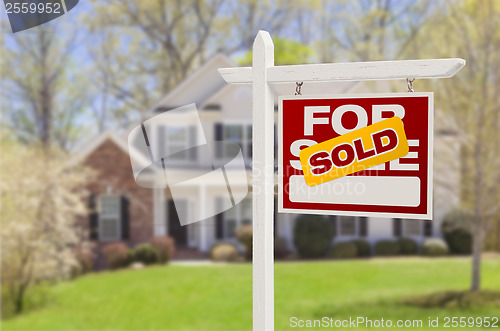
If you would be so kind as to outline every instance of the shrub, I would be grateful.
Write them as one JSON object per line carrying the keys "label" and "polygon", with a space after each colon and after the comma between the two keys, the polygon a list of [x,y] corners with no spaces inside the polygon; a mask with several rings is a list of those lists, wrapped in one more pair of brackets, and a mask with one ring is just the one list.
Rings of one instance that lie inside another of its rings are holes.
{"label": "shrub", "polygon": [[232,244],[228,243],[219,243],[214,245],[211,249],[210,256],[211,257],[212,261],[219,262],[232,262],[237,261],[238,257],[238,251],[236,246]]}
{"label": "shrub", "polygon": [[252,242],[253,230],[252,225],[248,224],[247,225],[243,225],[239,227],[235,230],[237,240],[244,246],[245,252],[245,257],[248,261],[252,259]]}
{"label": "shrub", "polygon": [[159,254],[155,248],[150,244],[144,243],[146,244],[141,244],[135,247],[134,251],[133,252],[134,261],[144,263],[142,264],[148,265],[152,264],[157,263],[159,262],[160,258]]}
{"label": "shrub", "polygon": [[446,214],[441,224],[441,228],[443,233],[447,233],[458,228],[466,230],[469,229],[470,225],[473,220],[473,214],[469,212],[462,210],[454,210]]}
{"label": "shrub", "polygon": [[441,226],[444,238],[451,252],[457,254],[470,254],[472,250],[472,236],[469,229],[470,225],[473,220],[473,215],[467,211],[459,210],[454,210],[447,214],[444,219]]}
{"label": "shrub", "polygon": [[72,270],[72,277],[76,277],[87,273],[93,270],[93,266],[94,254],[90,248],[86,248],[78,247],[74,251],[75,258],[77,262],[77,266]]}
{"label": "shrub", "polygon": [[352,243],[356,246],[357,250],[357,256],[361,257],[365,257],[370,256],[371,250],[371,246],[369,242],[365,240],[361,239],[356,239],[358,240],[353,240]]}
{"label": "shrub", "polygon": [[128,254],[128,247],[124,243],[119,242],[115,243],[111,243],[105,246],[102,251],[107,264],[110,269],[117,269],[125,266],[129,263]]}
{"label": "shrub", "polygon": [[441,239],[435,238],[432,238],[425,240],[423,244],[422,245],[422,251],[423,255],[430,256],[440,256],[447,255],[449,251],[449,249],[446,243]]}
{"label": "shrub", "polygon": [[387,240],[381,240],[376,243],[374,247],[375,253],[376,255],[385,256],[391,256],[398,255],[400,252],[400,246],[398,242],[397,241]]}
{"label": "shrub", "polygon": [[279,237],[280,238],[276,238],[274,242],[274,255],[276,259],[282,259],[286,257],[288,252],[285,238]]}
{"label": "shrub", "polygon": [[460,254],[470,254],[472,250],[472,236],[469,231],[461,228],[458,228],[444,233],[444,238],[449,247],[451,253]]}
{"label": "shrub", "polygon": [[350,259],[354,258],[358,256],[358,250],[356,245],[352,242],[340,242],[342,243],[337,243],[333,245],[331,253],[331,257],[337,259]]}
{"label": "shrub", "polygon": [[418,248],[417,242],[415,240],[408,238],[400,238],[398,241],[400,249],[400,254],[407,255],[412,255],[417,254]]}
{"label": "shrub", "polygon": [[300,256],[307,258],[321,257],[325,255],[331,243],[334,234],[334,230],[331,222],[326,217],[318,215],[301,215],[296,218],[294,229],[294,244]]}
{"label": "shrub", "polygon": [[152,239],[150,243],[153,248],[157,251],[158,257],[158,263],[166,263],[171,260],[175,252],[175,242],[173,238],[164,236],[165,237],[156,237]]}

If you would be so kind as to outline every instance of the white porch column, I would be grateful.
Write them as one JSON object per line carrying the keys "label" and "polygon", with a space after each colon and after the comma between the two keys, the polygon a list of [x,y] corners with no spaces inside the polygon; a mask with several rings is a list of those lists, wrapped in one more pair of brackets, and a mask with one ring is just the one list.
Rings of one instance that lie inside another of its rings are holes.
{"label": "white porch column", "polygon": [[166,215],[166,205],[167,205],[165,197],[165,189],[161,188],[162,189],[158,189],[158,213],[159,217],[158,224],[162,226],[159,227],[162,229],[162,235],[167,237],[168,233],[168,225]]}
{"label": "white porch column", "polygon": [[[207,251],[207,235],[206,226],[207,226],[206,222],[200,222],[198,227],[199,229],[199,249],[204,252]],[[206,188],[203,184],[199,188],[199,199],[198,210],[200,217],[200,219],[203,219],[205,214],[204,212],[207,207],[206,202]]]}
{"label": "white porch column", "polygon": [[153,192],[153,232],[154,236],[166,236],[166,221],[164,212],[164,208],[165,203],[164,198],[163,189],[159,188],[152,189]]}

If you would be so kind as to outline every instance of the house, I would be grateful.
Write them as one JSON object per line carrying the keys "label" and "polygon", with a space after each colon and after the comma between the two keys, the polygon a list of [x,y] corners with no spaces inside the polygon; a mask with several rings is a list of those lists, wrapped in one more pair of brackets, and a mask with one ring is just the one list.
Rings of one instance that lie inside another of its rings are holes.
{"label": "house", "polygon": [[[252,222],[251,186],[247,189],[250,193],[243,201],[225,212],[200,222],[180,227],[176,209],[168,189],[155,188],[151,189],[139,187],[134,181],[127,146],[127,132],[121,134],[106,132],[99,137],[78,154],[77,159],[98,171],[98,179],[88,187],[92,193],[89,203],[93,211],[86,222],[91,234],[91,239],[96,241],[99,247],[113,241],[123,241],[132,246],[148,241],[155,236],[170,236],[174,238],[179,252],[177,258],[203,257],[215,243],[223,241],[235,242],[235,229],[243,224]],[[230,140],[239,143],[246,160],[248,179],[251,175],[250,167],[252,154],[252,91],[249,85],[227,85],[218,74],[217,68],[235,66],[224,55],[217,55],[207,62],[167,95],[146,114],[151,117],[174,108],[196,102],[206,140]],[[445,214],[457,203],[457,172],[446,166],[454,153],[453,135],[447,130],[442,130],[438,121],[435,138],[435,176],[450,185],[435,185],[434,221],[405,220],[397,219],[336,216],[330,217],[336,229],[335,239],[339,241],[362,237],[370,242],[397,237],[412,237],[419,243],[429,236],[440,236],[440,222]],[[227,189],[226,184],[207,181],[185,190],[180,199],[176,196],[176,205],[184,213],[199,213],[207,208],[214,208],[218,202],[218,197]],[[395,88],[388,82],[331,82],[305,84],[302,88],[303,94],[331,94],[381,92],[392,92]],[[293,227],[296,214],[275,214],[275,234],[277,238],[284,238],[289,250],[293,251]],[[174,124],[176,137],[166,137],[167,141],[182,145],[188,137],[189,118]],[[273,89],[276,96],[295,93],[295,84],[274,84]],[[179,176],[185,171],[181,161],[178,170]],[[275,106],[275,120],[279,116]],[[402,84],[400,91],[407,85]]]}

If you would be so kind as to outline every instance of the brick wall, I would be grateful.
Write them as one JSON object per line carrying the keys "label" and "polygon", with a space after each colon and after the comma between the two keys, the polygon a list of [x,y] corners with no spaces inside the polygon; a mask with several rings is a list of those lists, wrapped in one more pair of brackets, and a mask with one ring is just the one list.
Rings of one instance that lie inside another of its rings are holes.
{"label": "brick wall", "polygon": [[[84,165],[88,166],[94,169],[97,174],[96,178],[93,182],[89,183],[88,188],[91,193],[96,195],[103,194],[110,194],[123,195],[127,197],[129,201],[129,240],[125,241],[127,245],[132,247],[140,243],[149,241],[153,236],[153,190],[141,187],[136,184],[134,179],[129,157],[127,153],[108,138],[90,154],[83,161]],[[100,253],[102,247],[109,242],[97,242],[96,249],[97,256],[96,267],[101,268],[103,267],[102,257]],[[89,230],[89,218],[87,217],[83,222],[84,226]]]}

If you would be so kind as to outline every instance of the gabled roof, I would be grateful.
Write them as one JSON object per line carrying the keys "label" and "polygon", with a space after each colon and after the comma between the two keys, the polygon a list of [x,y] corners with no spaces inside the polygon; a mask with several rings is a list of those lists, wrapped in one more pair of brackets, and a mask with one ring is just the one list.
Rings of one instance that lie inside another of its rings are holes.
{"label": "gabled roof", "polygon": [[212,96],[225,86],[226,84],[220,75],[217,70],[218,68],[235,66],[225,55],[219,53],[210,58],[209,60],[191,74],[182,82],[173,89],[148,111],[148,113],[154,113],[159,107],[174,108],[195,102],[199,106],[206,100]]}
{"label": "gabled roof", "polygon": [[105,142],[109,140],[119,147],[122,151],[128,155],[129,151],[126,141],[123,140],[112,132],[110,131],[106,131],[101,134],[94,139],[81,150],[71,159],[70,163],[75,164],[80,162],[84,160],[93,152],[97,149]]}

